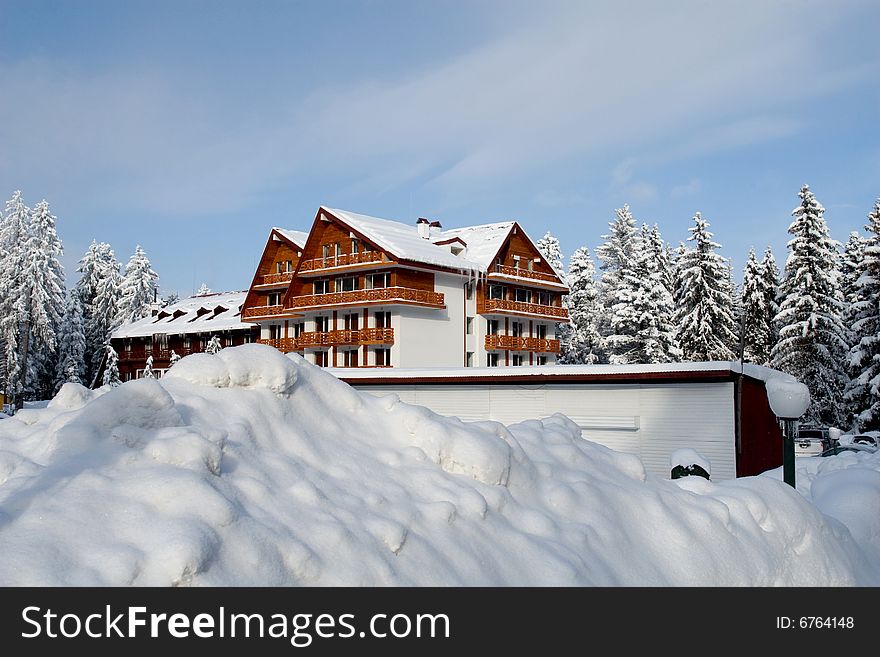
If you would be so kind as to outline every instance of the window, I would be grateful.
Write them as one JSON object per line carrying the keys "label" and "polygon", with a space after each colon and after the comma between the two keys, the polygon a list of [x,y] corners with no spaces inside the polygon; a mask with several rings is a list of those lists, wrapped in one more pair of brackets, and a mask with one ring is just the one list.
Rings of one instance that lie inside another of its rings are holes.
{"label": "window", "polygon": [[523,359],[522,355],[518,354],[513,354],[512,357],[512,366],[522,366],[523,364]]}
{"label": "window", "polygon": [[387,272],[383,272],[379,273],[375,273],[366,275],[365,280],[366,289],[375,289],[386,288],[390,286],[390,274]]}
{"label": "window", "polygon": [[530,303],[532,302],[532,294],[531,290],[526,289],[522,288],[517,288],[515,292],[515,299],[517,302]]}
{"label": "window", "polygon": [[542,339],[546,339],[547,335],[547,326],[544,324],[536,324],[535,327],[535,337]]}
{"label": "window", "polygon": [[313,282],[314,289],[314,294],[325,294],[329,293],[329,280],[325,279],[317,280]]}
{"label": "window", "polygon": [[358,289],[358,281],[357,277],[344,277],[336,280],[336,291],[339,292],[354,291]]}
{"label": "window", "polygon": [[354,349],[352,350],[347,350],[343,351],[343,367],[358,367],[358,350]]}
{"label": "window", "polygon": [[280,293],[271,293],[268,295],[267,304],[269,306],[275,306],[281,304],[281,297]]}
{"label": "window", "polygon": [[185,350],[190,350],[191,348],[191,340],[190,336],[185,336],[183,342],[183,346]]}
{"label": "window", "polygon": [[322,245],[322,250],[323,264],[326,265],[332,254],[331,245],[327,244]]}
{"label": "window", "polygon": [[352,238],[351,241],[351,253],[356,255],[359,251],[359,242],[356,238]]}
{"label": "window", "polygon": [[280,273],[291,272],[293,271],[293,265],[291,260],[287,260],[285,261],[280,261],[276,262],[276,273]]}
{"label": "window", "polygon": [[472,335],[473,333],[473,329],[474,317],[467,317],[466,320],[466,334],[468,335]]}
{"label": "window", "polygon": [[126,352],[130,352],[132,347],[131,342],[130,340],[126,340],[124,344],[124,348]]}
{"label": "window", "polygon": [[465,285],[465,292],[466,300],[473,300],[474,296],[474,285],[471,281]]}
{"label": "window", "polygon": [[513,255],[513,265],[515,269],[519,269],[520,265],[520,256],[516,255]]}
{"label": "window", "polygon": [[542,365],[546,365],[547,363],[547,357],[545,356],[537,356],[536,359],[536,364],[540,366]]}
{"label": "window", "polygon": [[295,324],[294,325],[294,337],[299,338],[305,331],[305,322],[300,322]]}
{"label": "window", "polygon": [[252,342],[252,334],[249,332],[243,335],[242,345],[243,344],[248,344]]}
{"label": "window", "polygon": [[534,263],[532,259],[529,259],[527,265],[527,267],[529,271],[533,271],[534,267]]}
{"label": "window", "polygon": [[324,350],[315,352],[315,364],[320,367],[328,367],[328,352]]}
{"label": "window", "polygon": [[524,331],[524,324],[521,322],[511,322],[511,335],[515,337],[523,337]]}
{"label": "window", "polygon": [[344,326],[345,330],[357,330],[359,327],[359,315],[356,313],[348,313],[343,315]]}
{"label": "window", "polygon": [[499,354],[495,352],[487,353],[487,367],[498,367],[499,361]]}
{"label": "window", "polygon": [[504,286],[498,285],[489,285],[489,299],[504,299],[505,294],[505,290]]}
{"label": "window", "polygon": [[472,352],[466,352],[466,359],[465,366],[468,367],[473,367],[473,361],[474,353]]}
{"label": "window", "polygon": [[549,306],[551,298],[550,294],[546,292],[535,292],[535,301],[538,305]]}
{"label": "window", "polygon": [[380,348],[375,350],[376,366],[386,367],[391,365],[390,353],[390,349],[386,348]]}
{"label": "window", "polygon": [[315,332],[328,332],[330,329],[330,316],[319,316],[321,315],[315,317]]}
{"label": "window", "polygon": [[489,319],[491,320],[487,320],[487,334],[492,335],[497,335],[499,330],[499,320],[493,319]]}
{"label": "window", "polygon": [[374,312],[375,324],[375,328],[391,328],[391,312]]}

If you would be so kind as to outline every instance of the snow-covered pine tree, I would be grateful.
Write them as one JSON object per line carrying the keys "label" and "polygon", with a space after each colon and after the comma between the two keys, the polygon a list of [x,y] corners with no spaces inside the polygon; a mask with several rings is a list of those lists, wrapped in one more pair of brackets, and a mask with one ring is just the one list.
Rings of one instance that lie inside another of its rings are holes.
{"label": "snow-covered pine tree", "polygon": [[693,248],[685,250],[678,260],[678,287],[675,293],[678,340],[684,360],[693,361],[730,360],[735,356],[730,346],[737,343],[737,334],[733,314],[733,301],[731,297],[729,267],[725,258],[714,251],[721,246],[712,240],[713,235],[708,229],[710,224],[697,212],[693,218],[695,225],[688,230],[693,234],[688,240],[694,242]]}
{"label": "snow-covered pine tree", "polygon": [[177,354],[173,349],[171,353],[169,361],[169,368],[174,366],[181,358],[181,356]]}
{"label": "snow-covered pine tree", "polygon": [[150,305],[154,302],[156,295],[156,281],[159,275],[152,270],[150,262],[141,246],[137,244],[135,253],[131,256],[125,268],[125,272],[121,286],[119,305],[119,314],[115,324],[121,325],[133,322],[150,315]]}
{"label": "snow-covered pine tree", "polygon": [[142,378],[147,379],[156,379],[153,370],[153,359],[152,354],[146,358],[145,366],[142,373]]}
{"label": "snow-covered pine tree", "polygon": [[83,383],[85,374],[85,355],[86,347],[82,307],[79,294],[74,290],[70,290],[67,295],[59,341],[58,364],[56,375],[56,390],[67,382]]}
{"label": "snow-covered pine tree", "polygon": [[880,430],[880,199],[878,199],[868,217],[867,231],[868,235],[861,248],[861,257],[858,262],[849,316],[852,320],[852,328],[856,341],[849,351],[849,364],[854,375],[846,386],[845,397],[855,417],[859,430]]}
{"label": "snow-covered pine tree", "polygon": [[204,351],[209,354],[215,354],[219,352],[222,348],[219,337],[217,335],[213,335],[208,342]]}
{"label": "snow-covered pine tree", "polygon": [[768,278],[764,268],[764,263],[757,260],[754,247],[749,252],[744,270],[741,302],[742,324],[743,358],[750,363],[765,365],[769,362],[771,350],[773,346],[773,319],[775,315],[775,288],[768,290]]}
{"label": "snow-covered pine tree", "polygon": [[548,231],[536,244],[537,248],[544,258],[560,275],[564,275],[563,262],[563,256],[559,240]]}
{"label": "snow-covered pine tree", "polygon": [[108,343],[105,348],[106,360],[102,382],[105,385],[112,387],[119,386],[121,383],[118,366],[118,355],[114,348]]}
{"label": "snow-covered pine tree", "polygon": [[202,296],[209,295],[213,293],[206,283],[202,283],[200,287],[196,293],[196,296]]}
{"label": "snow-covered pine tree", "polygon": [[675,325],[674,282],[669,246],[662,237],[658,227],[655,223],[643,236],[644,248],[643,257],[647,259],[646,267],[650,274],[648,296],[650,309],[653,314],[652,331],[656,331],[650,339],[653,344],[646,351],[650,362],[673,362],[681,359],[681,351],[678,344]]}
{"label": "snow-covered pine tree", "polygon": [[[780,272],[770,246],[767,246],[765,250],[761,265],[764,275],[764,288],[766,292],[766,304],[770,318],[768,322],[769,335],[766,341],[771,350],[778,340],[778,327],[775,319],[779,310],[779,286]],[[763,365],[770,366],[770,357]]]}
{"label": "snow-covered pine tree", "polygon": [[21,387],[21,363],[20,356],[22,321],[17,303],[23,283],[22,274],[24,259],[24,246],[27,240],[30,218],[30,209],[25,205],[20,191],[16,191],[6,204],[3,220],[0,226],[0,332],[4,348],[3,358],[4,364],[4,390],[7,400],[16,400]]}
{"label": "snow-covered pine tree", "polygon": [[166,307],[175,304],[179,300],[179,296],[176,292],[172,292],[167,295],[161,298],[160,303],[161,307]]}
{"label": "snow-covered pine tree", "polygon": [[119,269],[120,265],[110,245],[105,243],[99,243],[96,249],[94,275],[94,297],[87,317],[86,336],[89,381],[93,378],[98,369],[111,333],[118,317],[118,305],[122,278]]}
{"label": "snow-covered pine tree", "polygon": [[780,328],[778,341],[772,351],[772,366],[799,378],[810,390],[812,402],[804,418],[805,422],[842,427],[847,422],[842,397],[846,378],[844,368],[847,346],[847,331],[842,322],[843,300],[840,284],[838,243],[830,237],[822,206],[805,184],[799,194],[801,202],[792,212],[794,219],[787,230],[794,237],[788,242],[789,255],[780,289],[781,301],[776,320]]}
{"label": "snow-covered pine tree", "polygon": [[603,236],[606,241],[596,249],[602,272],[599,288],[603,306],[605,310],[601,316],[600,330],[610,363],[628,363],[636,329],[628,309],[633,300],[635,292],[631,286],[632,278],[630,274],[634,266],[637,237],[635,220],[627,203],[621,208],[617,209],[615,219],[609,223],[610,233]]}
{"label": "snow-covered pine tree", "polygon": [[52,392],[54,382],[57,339],[64,308],[64,271],[59,259],[63,252],[62,245],[55,228],[55,217],[51,214],[48,203],[43,199],[33,210],[28,238],[24,247],[22,278],[17,305],[23,323],[21,353],[23,370],[29,374],[22,380],[22,385],[34,395],[41,398]]}
{"label": "snow-covered pine tree", "polygon": [[598,322],[602,309],[595,279],[595,267],[588,248],[584,245],[575,250],[570,257],[567,279],[570,290],[567,300],[570,320],[570,328],[565,342],[562,346],[560,362],[576,364],[586,363],[590,364],[600,362],[604,355],[601,336],[598,331]]}

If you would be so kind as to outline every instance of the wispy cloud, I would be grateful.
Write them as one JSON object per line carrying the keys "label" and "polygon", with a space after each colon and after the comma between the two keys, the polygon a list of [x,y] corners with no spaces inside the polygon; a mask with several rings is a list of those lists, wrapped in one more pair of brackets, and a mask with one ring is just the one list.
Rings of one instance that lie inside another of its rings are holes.
{"label": "wispy cloud", "polygon": [[[235,90],[208,92],[181,71],[121,68],[96,73],[73,69],[58,61],[0,61],[0,85],[5,97],[0,109],[0,179],[7,181],[30,176],[94,206],[129,208],[176,214],[206,214],[243,207],[267,188],[329,172],[353,185],[388,191],[415,181],[451,195],[485,187],[509,185],[517,179],[579,158],[620,160],[611,178],[635,198],[654,198],[657,186],[634,179],[633,168],[645,152],[683,158],[795,134],[804,124],[797,114],[798,102],[862,79],[876,69],[823,60],[815,45],[845,9],[817,4],[797,25],[789,20],[794,5],[753,1],[728,5],[705,3],[551,4],[506,25],[480,46],[425,65],[379,72],[372,80],[341,84],[329,79],[321,89],[294,90],[270,107],[230,99]],[[692,181],[671,194],[693,193]],[[803,70],[811,70],[811,84],[804,84]]]}
{"label": "wispy cloud", "polygon": [[686,183],[674,186],[670,191],[670,196],[673,198],[679,198],[693,195],[699,193],[702,187],[701,179],[695,178]]}

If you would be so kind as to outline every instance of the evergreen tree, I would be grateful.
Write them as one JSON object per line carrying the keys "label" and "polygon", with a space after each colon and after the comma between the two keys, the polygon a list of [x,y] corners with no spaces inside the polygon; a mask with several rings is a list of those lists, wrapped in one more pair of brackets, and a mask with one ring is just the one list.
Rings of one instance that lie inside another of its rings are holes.
{"label": "evergreen tree", "polygon": [[698,211],[694,217],[695,225],[689,229],[694,247],[685,251],[678,263],[679,284],[676,293],[678,339],[684,360],[697,361],[730,360],[735,356],[730,346],[737,343],[730,286],[729,267],[725,258],[714,251],[721,246],[712,240],[713,234],[708,230],[709,224]]}
{"label": "evergreen tree", "polygon": [[213,335],[207,344],[204,352],[211,354],[215,354],[219,352],[222,348],[219,337],[217,335]]}
{"label": "evergreen tree", "polygon": [[111,387],[115,387],[121,384],[118,367],[118,354],[110,344],[107,344],[105,348],[106,360],[102,383]]}
{"label": "evergreen tree", "polygon": [[56,375],[56,390],[66,382],[83,383],[85,374],[85,355],[86,347],[82,307],[79,294],[75,290],[71,290],[67,295],[64,312],[64,316],[60,333],[58,365]]}
{"label": "evergreen tree", "polygon": [[21,284],[16,305],[23,323],[21,355],[24,377],[22,384],[33,395],[43,397],[53,389],[55,370],[54,360],[64,304],[64,274],[59,258],[64,252],[55,228],[55,218],[50,212],[48,203],[43,199],[33,210],[28,238],[25,244]]}
{"label": "evergreen tree", "polygon": [[[761,264],[765,279],[764,286],[767,295],[766,302],[770,318],[768,322],[769,336],[766,341],[771,350],[778,340],[778,326],[775,319],[778,314],[779,308],[779,285],[780,273],[774,256],[770,247],[768,246],[765,251]],[[763,365],[770,365],[770,357]]]}
{"label": "evergreen tree", "polygon": [[175,292],[171,292],[160,300],[160,304],[162,308],[170,306],[176,303],[179,299],[179,295]]}
{"label": "evergreen tree", "polygon": [[806,185],[800,191],[801,202],[792,212],[794,219],[787,231],[794,237],[788,242],[789,254],[780,288],[781,301],[776,320],[780,328],[779,339],[772,351],[772,363],[774,367],[799,378],[810,390],[812,402],[805,417],[806,422],[842,427],[846,420],[842,407],[842,395],[845,382],[844,364],[847,348],[847,332],[842,323],[843,300],[840,285],[838,243],[831,239],[824,217],[824,209]]}
{"label": "evergreen tree", "polygon": [[213,293],[206,283],[202,283],[195,296],[202,296],[209,295]]}
{"label": "evergreen tree", "polygon": [[595,268],[589,250],[585,245],[574,251],[570,258],[567,279],[570,289],[567,299],[570,321],[570,327],[559,362],[576,364],[585,363],[590,364],[600,362],[603,356],[602,340],[598,330],[598,320],[602,309],[595,278]]}
{"label": "evergreen tree", "polygon": [[601,277],[599,289],[605,311],[601,315],[602,323],[599,328],[611,363],[628,363],[632,352],[636,327],[629,309],[636,293],[632,287],[632,271],[635,265],[635,255],[638,238],[634,219],[627,204],[617,210],[615,219],[609,223],[610,233],[603,236],[606,241],[596,250],[603,273]]}
{"label": "evergreen tree", "polygon": [[[120,289],[122,278],[119,271],[119,263],[110,245],[105,243],[100,243],[95,246],[93,260],[87,264],[90,271],[91,282],[83,288],[93,294],[88,304],[83,299],[86,338],[87,374],[89,382],[93,379],[99,367],[105,351],[105,347],[112,331],[116,326]],[[91,260],[92,247],[87,255]]]}
{"label": "evergreen tree", "polygon": [[120,325],[134,322],[150,315],[150,307],[156,296],[156,281],[159,275],[152,270],[150,262],[141,246],[137,245],[136,250],[129,260],[125,268],[125,274],[121,284],[119,304],[119,314],[115,324]]}
{"label": "evergreen tree", "polygon": [[[744,270],[741,305],[742,323],[743,358],[748,362],[766,366],[770,359],[770,352],[775,342],[773,324],[773,319],[777,311],[775,300],[776,294],[775,284],[770,288],[767,272],[765,270],[766,254],[765,261],[758,262],[754,249],[751,249]],[[773,254],[768,249],[767,253]]]}
{"label": "evergreen tree", "polygon": [[21,385],[22,365],[20,354],[23,320],[21,309],[17,304],[24,282],[21,274],[24,267],[24,246],[27,241],[30,218],[30,209],[24,204],[20,190],[16,191],[6,205],[3,220],[0,226],[0,333],[4,349],[3,359],[4,389],[7,399],[17,400]]}
{"label": "evergreen tree", "polygon": [[852,301],[850,315],[855,342],[849,351],[849,364],[854,375],[846,387],[845,397],[854,413],[859,430],[880,430],[880,199],[878,199],[868,217],[868,236],[862,245],[860,258],[857,264],[852,292]]}
{"label": "evergreen tree", "polygon": [[548,231],[536,244],[539,251],[547,262],[562,276],[564,276],[563,257],[559,240]]}
{"label": "evergreen tree", "polygon": [[153,359],[152,355],[147,357],[144,369],[143,368],[142,378],[156,379],[153,370]]}

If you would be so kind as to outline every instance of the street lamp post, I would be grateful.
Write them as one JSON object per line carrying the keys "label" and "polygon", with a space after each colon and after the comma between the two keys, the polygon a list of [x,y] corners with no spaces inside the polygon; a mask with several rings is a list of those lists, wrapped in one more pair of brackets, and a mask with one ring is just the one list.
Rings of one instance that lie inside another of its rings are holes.
{"label": "street lamp post", "polygon": [[806,411],[810,403],[810,394],[807,387],[790,376],[775,376],[766,382],[766,388],[771,409],[777,417],[781,424],[783,435],[783,478],[785,483],[795,488],[794,447],[794,441],[798,432],[798,420]]}

